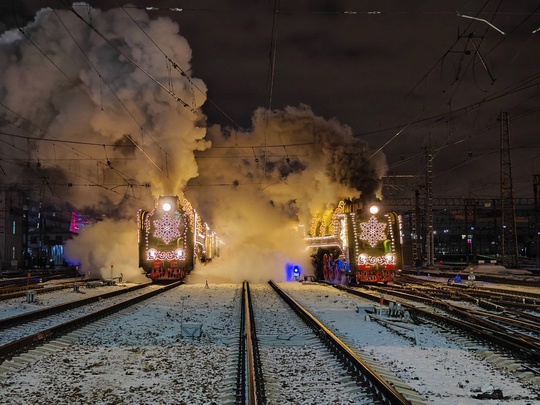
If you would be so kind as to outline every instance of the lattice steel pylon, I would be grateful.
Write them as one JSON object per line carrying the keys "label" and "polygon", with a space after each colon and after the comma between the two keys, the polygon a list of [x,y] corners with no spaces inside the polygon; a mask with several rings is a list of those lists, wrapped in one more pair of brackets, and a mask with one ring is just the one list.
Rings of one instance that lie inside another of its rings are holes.
{"label": "lattice steel pylon", "polygon": [[540,183],[540,174],[534,174],[533,177],[534,206],[535,218],[535,232],[536,254],[536,264],[537,268],[540,268],[540,187],[539,189]]}
{"label": "lattice steel pylon", "polygon": [[518,263],[518,255],[517,232],[514,201],[513,194],[513,188],[511,164],[511,157],[508,112],[501,112],[500,119],[501,126],[500,143],[500,148],[501,178],[500,182],[501,190],[501,249],[502,263],[507,267],[517,267]]}
{"label": "lattice steel pylon", "polygon": [[430,147],[427,151],[427,155],[426,157],[427,161],[426,184],[426,218],[427,222],[426,241],[426,246],[427,264],[428,268],[433,267],[434,265],[434,238],[433,205],[432,173],[433,163],[433,155]]}

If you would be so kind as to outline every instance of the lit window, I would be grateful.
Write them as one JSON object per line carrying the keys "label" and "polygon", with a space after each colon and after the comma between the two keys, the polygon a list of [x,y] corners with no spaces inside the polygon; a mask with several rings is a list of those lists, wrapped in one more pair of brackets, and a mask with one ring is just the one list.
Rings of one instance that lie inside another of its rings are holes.
{"label": "lit window", "polygon": [[12,222],[12,234],[15,235],[16,233],[16,222],[14,219]]}

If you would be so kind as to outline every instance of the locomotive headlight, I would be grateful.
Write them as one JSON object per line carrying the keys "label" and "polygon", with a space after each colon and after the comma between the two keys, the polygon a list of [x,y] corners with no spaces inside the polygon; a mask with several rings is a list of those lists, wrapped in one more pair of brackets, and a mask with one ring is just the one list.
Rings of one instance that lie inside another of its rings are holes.
{"label": "locomotive headlight", "polygon": [[149,260],[154,260],[157,256],[157,250],[153,248],[148,250],[148,256]]}
{"label": "locomotive headlight", "polygon": [[176,258],[180,260],[185,258],[184,255],[184,250],[182,249],[176,249],[175,252]]}
{"label": "locomotive headlight", "polygon": [[395,257],[393,253],[388,253],[385,255],[385,259],[388,264],[394,264],[395,262]]}
{"label": "locomotive headlight", "polygon": [[168,212],[170,211],[172,207],[170,203],[166,202],[165,202],[162,206],[163,211]]}
{"label": "locomotive headlight", "polygon": [[374,205],[369,208],[369,212],[373,215],[375,215],[379,213],[379,207],[375,205]]}

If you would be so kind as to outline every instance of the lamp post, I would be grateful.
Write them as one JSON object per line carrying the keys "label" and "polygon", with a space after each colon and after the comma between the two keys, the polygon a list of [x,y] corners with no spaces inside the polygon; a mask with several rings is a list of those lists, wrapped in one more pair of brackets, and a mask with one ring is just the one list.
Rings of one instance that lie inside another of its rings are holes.
{"label": "lamp post", "polygon": [[111,276],[110,278],[112,283],[113,277],[113,272],[114,262],[111,261],[110,266],[111,272]]}

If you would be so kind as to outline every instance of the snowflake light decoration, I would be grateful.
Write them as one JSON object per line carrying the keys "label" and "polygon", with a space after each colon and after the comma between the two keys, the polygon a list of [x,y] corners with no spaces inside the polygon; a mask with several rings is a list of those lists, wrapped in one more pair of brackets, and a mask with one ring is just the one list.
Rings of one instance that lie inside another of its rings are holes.
{"label": "snowflake light decoration", "polygon": [[371,216],[368,221],[360,224],[361,230],[361,234],[359,238],[368,242],[371,247],[376,247],[377,243],[386,239],[386,235],[385,232],[386,228],[386,224],[378,221],[375,216]]}
{"label": "snowflake light decoration", "polygon": [[181,227],[181,220],[172,218],[168,213],[164,213],[162,220],[155,220],[154,223],[156,230],[153,235],[162,239],[167,244],[175,238],[181,236],[179,230],[180,225]]}

